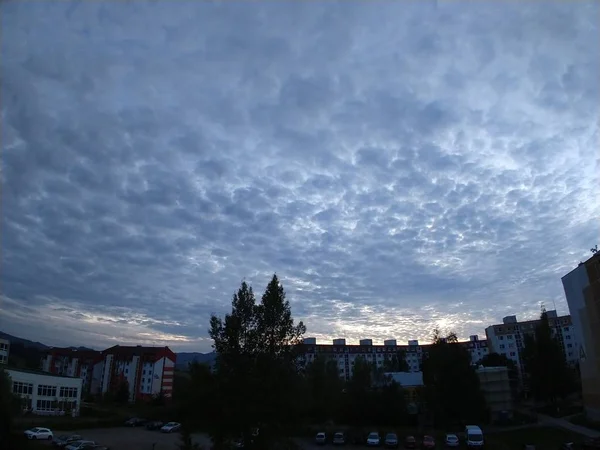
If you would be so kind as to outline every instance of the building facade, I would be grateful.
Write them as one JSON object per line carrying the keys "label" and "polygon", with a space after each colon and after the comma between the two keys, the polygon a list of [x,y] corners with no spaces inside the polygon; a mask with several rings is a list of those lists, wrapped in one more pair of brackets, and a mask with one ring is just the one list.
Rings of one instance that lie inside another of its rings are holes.
{"label": "building facade", "polygon": [[5,369],[11,380],[13,393],[22,398],[22,408],[35,414],[54,415],[79,415],[81,402],[82,386],[82,378],[54,375],[41,372],[21,369]]}
{"label": "building facade", "polygon": [[122,346],[118,345],[102,351],[84,350],[57,348],[49,350],[42,360],[42,370],[51,374],[75,377],[82,379],[82,386],[84,394],[103,395],[116,392],[122,383],[127,382],[129,389],[129,401],[145,400],[161,394],[167,399],[172,398],[174,370],[176,359],[176,355],[167,347]]}
{"label": "building facade", "polygon": [[[485,329],[488,343],[489,351],[503,355],[515,362],[519,370],[519,374],[522,374],[524,370],[524,363],[521,357],[524,346],[524,339],[526,335],[532,335],[541,319],[522,321],[518,321],[516,316],[512,315],[503,318],[503,323],[490,326]],[[547,316],[555,337],[557,337],[563,351],[566,361],[570,364],[576,364],[579,360],[579,355],[577,337],[570,315],[558,316],[555,310],[547,311]]]}
{"label": "building facade", "polygon": [[566,298],[577,335],[579,362],[581,377],[583,401],[586,412],[593,419],[600,420],[600,253],[596,253],[584,263],[580,263],[576,268],[561,278]]}
{"label": "building facade", "polygon": [[480,381],[480,387],[485,399],[490,412],[492,421],[496,421],[506,418],[511,418],[513,415],[513,400],[508,371],[508,367],[478,367],[477,374]]}
{"label": "building facade", "polygon": [[81,350],[70,348],[53,348],[42,358],[41,365],[42,371],[58,375],[73,377],[77,377],[82,379],[84,393],[89,393],[94,365],[102,361],[102,352],[91,350]]}
{"label": "building facade", "polygon": [[0,364],[8,364],[8,359],[10,351],[10,341],[9,341],[5,339],[0,339]]}
{"label": "building facade", "polygon": [[[331,344],[317,344],[316,338],[304,338],[304,351],[301,357],[301,364],[309,364],[321,355],[337,361],[340,378],[349,380],[352,375],[354,365],[357,358],[362,358],[379,368],[384,368],[384,361],[393,359],[395,357],[403,357],[407,364],[410,372],[420,372],[423,359],[428,356],[428,349],[430,344],[421,345],[417,340],[411,340],[405,345],[398,345],[395,339],[384,340],[383,345],[374,345],[372,339],[361,339],[358,345],[347,344],[345,339],[334,339]],[[472,335],[469,341],[458,343],[469,351],[473,365],[479,362],[488,352],[487,341],[479,340],[478,336]]]}
{"label": "building facade", "polygon": [[120,346],[116,345],[102,352],[102,360],[94,365],[91,375],[90,390],[91,394],[104,394],[117,391],[121,383],[126,381],[129,387],[130,401],[146,400],[162,393],[166,399],[171,399],[173,391],[174,368],[176,361],[176,355],[167,347]]}

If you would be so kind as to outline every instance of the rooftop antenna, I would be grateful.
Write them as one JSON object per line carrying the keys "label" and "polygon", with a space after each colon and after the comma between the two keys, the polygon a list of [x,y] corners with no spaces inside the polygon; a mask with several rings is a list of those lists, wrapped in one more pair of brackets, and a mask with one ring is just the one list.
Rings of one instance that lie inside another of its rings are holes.
{"label": "rooftop antenna", "polygon": [[595,245],[594,247],[590,249],[590,250],[592,254],[596,254],[598,251],[598,245]]}

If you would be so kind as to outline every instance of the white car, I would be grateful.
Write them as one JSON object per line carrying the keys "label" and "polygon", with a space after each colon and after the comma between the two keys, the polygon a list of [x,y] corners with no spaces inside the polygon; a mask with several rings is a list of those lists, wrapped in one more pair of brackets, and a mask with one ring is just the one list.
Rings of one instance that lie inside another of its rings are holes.
{"label": "white car", "polygon": [[459,447],[460,444],[458,436],[454,434],[447,434],[445,440],[445,446],[451,448],[455,448]]}
{"label": "white car", "polygon": [[176,422],[169,422],[162,427],[161,427],[160,431],[164,433],[172,433],[177,431],[181,428],[181,424]]}
{"label": "white car", "polygon": [[95,441],[83,440],[73,442],[65,447],[65,450],[78,450],[86,448],[88,448],[95,445]]}
{"label": "white car", "polygon": [[53,440],[53,432],[48,428],[36,427],[31,429],[24,432],[24,434],[28,439],[33,440],[40,439]]}
{"label": "white car", "polygon": [[380,444],[380,436],[378,432],[372,432],[368,435],[367,440],[367,445],[370,446],[379,446]]}

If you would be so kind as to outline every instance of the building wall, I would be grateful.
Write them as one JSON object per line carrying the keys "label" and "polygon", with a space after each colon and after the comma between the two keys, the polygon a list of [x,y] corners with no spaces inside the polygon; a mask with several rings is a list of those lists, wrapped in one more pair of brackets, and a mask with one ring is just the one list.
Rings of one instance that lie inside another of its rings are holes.
{"label": "building wall", "polygon": [[[536,328],[539,323],[539,319],[519,322],[515,316],[506,316],[501,324],[497,324],[486,328],[486,335],[490,352],[493,352],[504,355],[515,362],[519,370],[520,375],[524,372],[524,367],[521,355],[524,345],[525,336],[534,333]],[[573,365],[579,361],[579,357],[577,335],[574,330],[572,319],[569,315],[561,316],[557,316],[555,311],[548,311],[550,325],[555,335],[559,341],[567,362]]]}
{"label": "building wall", "polygon": [[163,390],[165,397],[170,398],[172,397],[173,391],[174,372],[175,362],[165,357],[164,360],[161,389]]}
{"label": "building wall", "polygon": [[19,396],[23,399],[23,408],[31,408],[34,413],[41,414],[53,414],[70,409],[75,416],[79,414],[81,402],[82,382],[80,378],[54,376],[42,373],[37,373],[12,369],[5,370],[11,378],[13,393]]}
{"label": "building wall", "polygon": [[563,286],[578,338],[580,359],[579,363],[581,375],[583,401],[587,414],[596,420],[600,420],[600,272],[600,254],[597,253],[584,263],[579,264],[576,268],[562,278]]}
{"label": "building wall", "polygon": [[5,339],[0,339],[0,364],[7,364],[8,362],[9,355],[10,351],[10,341],[9,341]]}
{"label": "building wall", "polygon": [[486,400],[486,404],[490,410],[492,416],[492,420],[498,420],[506,413],[508,417],[512,417],[513,407],[512,393],[509,380],[508,369],[505,367],[487,367],[485,368],[480,368],[476,371],[480,381],[480,386]]}
{"label": "building wall", "polygon": [[151,386],[150,390],[153,395],[159,394],[162,389],[163,369],[166,357],[161,358],[152,365],[152,369],[151,378],[152,376]]}
{"label": "building wall", "polygon": [[[378,367],[384,367],[385,358],[391,358],[400,352],[404,353],[405,359],[409,367],[409,372],[420,372],[423,359],[428,355],[429,345],[419,345],[418,340],[410,340],[407,345],[397,345],[395,340],[388,340],[382,345],[367,344],[372,340],[361,340],[366,345],[356,345],[346,344],[344,339],[335,339],[332,345],[322,344],[316,344],[316,338],[307,338],[303,341],[305,348],[305,354],[299,359],[299,364],[305,366],[313,362],[316,357],[323,355],[337,361],[338,368],[340,377],[347,380],[352,376],[353,368],[357,358],[362,358]],[[488,353],[487,340],[478,340],[477,336],[472,336],[470,341],[458,343],[469,351],[473,363],[477,363],[484,356]]]}

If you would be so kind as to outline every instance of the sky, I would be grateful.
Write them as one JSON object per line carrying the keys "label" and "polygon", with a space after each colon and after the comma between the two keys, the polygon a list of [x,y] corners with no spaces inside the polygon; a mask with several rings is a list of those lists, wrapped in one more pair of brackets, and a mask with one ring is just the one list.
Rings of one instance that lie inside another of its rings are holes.
{"label": "sky", "polygon": [[435,326],[465,338],[513,313],[522,319],[538,317],[541,304],[568,314],[560,277],[591,255],[589,249],[599,242],[599,193],[600,43],[597,2],[180,2],[7,2],[2,2],[1,79],[1,282],[0,330],[51,345],[83,345],[98,349],[119,344],[168,345],[176,351],[210,351],[209,317],[230,312],[232,295],[245,279],[260,297],[274,272],[282,281],[296,321],[303,320],[309,336],[323,343],[344,336],[350,344],[361,338],[429,341]]}

